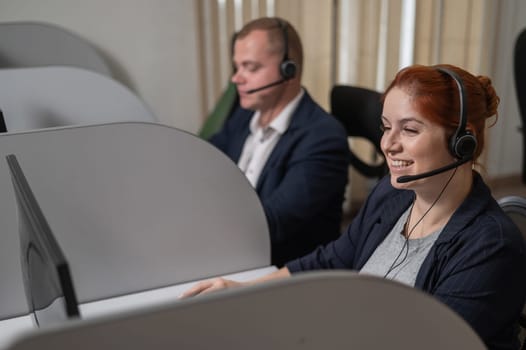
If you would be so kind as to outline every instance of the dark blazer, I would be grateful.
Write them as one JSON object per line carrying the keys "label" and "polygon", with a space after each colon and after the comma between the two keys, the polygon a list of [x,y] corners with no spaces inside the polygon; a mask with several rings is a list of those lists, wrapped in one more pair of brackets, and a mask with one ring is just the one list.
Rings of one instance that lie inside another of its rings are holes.
{"label": "dark blazer", "polygon": [[[294,112],[288,130],[283,134],[262,170],[256,189],[263,206],[268,222],[272,248],[272,264],[279,266],[292,259],[303,255],[311,251],[320,244],[324,244],[339,236],[345,187],[347,182],[349,153],[346,132],[339,122],[314,102],[306,91],[297,108]],[[253,111],[237,108],[221,130],[209,140],[237,164],[241,154],[244,143],[250,132],[249,126]]]}
{"label": "dark blazer", "polygon": [[[517,349],[519,345],[517,339],[517,322],[525,301],[526,291],[526,259],[524,242],[519,230],[501,209],[478,173],[474,173],[474,183],[471,193],[452,216],[428,254],[419,271],[414,286],[431,294],[454,310],[470,324],[490,349]],[[395,223],[412,202],[414,195],[412,191],[393,189],[388,175],[374,189],[363,207],[346,232],[337,240],[311,254],[286,264],[291,272],[316,269],[361,269],[377,247],[391,230]]]}

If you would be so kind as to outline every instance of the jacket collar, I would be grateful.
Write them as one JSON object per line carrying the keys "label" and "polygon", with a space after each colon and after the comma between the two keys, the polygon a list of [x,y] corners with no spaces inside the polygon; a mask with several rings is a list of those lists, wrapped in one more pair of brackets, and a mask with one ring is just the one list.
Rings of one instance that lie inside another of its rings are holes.
{"label": "jacket collar", "polygon": [[478,172],[473,171],[473,183],[471,192],[464,201],[454,213],[437,240],[437,243],[445,243],[451,240],[461,231],[467,226],[468,226],[473,219],[482,213],[489,204],[492,197],[489,189]]}
{"label": "jacket collar", "polygon": [[[397,190],[392,187],[390,183],[390,178],[388,174],[383,180],[388,184],[379,184],[379,186],[388,186],[392,189],[387,191],[387,195],[385,200],[380,200],[376,205],[381,206],[381,209],[373,210],[378,216],[372,224],[374,226],[364,229],[366,230],[377,232],[363,237],[363,239],[370,241],[362,247],[364,247],[363,254],[357,256],[356,266],[359,268],[367,261],[377,247],[385,238],[390,233],[396,222],[413,201],[414,196],[414,192],[407,190]],[[435,246],[447,243],[455,239],[462,230],[469,225],[471,221],[483,211],[484,211],[492,197],[489,189],[483,181],[480,174],[473,172],[474,179],[472,189],[468,196],[455,212],[450,219],[435,242]]]}
{"label": "jacket collar", "polygon": [[[491,193],[489,189],[478,172],[473,171],[473,182],[472,189],[466,198],[454,213],[444,228],[437,241],[437,243],[447,242],[451,240],[471,222],[473,218],[479,215],[488,206],[491,199]],[[412,191],[402,190],[391,196],[385,203],[385,209],[382,216],[387,219],[382,224],[392,227],[403,212],[410,204],[413,199],[414,195]]]}
{"label": "jacket collar", "polygon": [[284,153],[289,152],[292,148],[297,136],[301,130],[305,125],[309,125],[309,121],[312,117],[312,112],[316,105],[306,90],[305,91],[296,109],[293,113],[290,122],[289,127],[281,137],[267,161],[262,171],[255,190],[259,192],[270,170],[274,168],[280,159],[282,159]]}

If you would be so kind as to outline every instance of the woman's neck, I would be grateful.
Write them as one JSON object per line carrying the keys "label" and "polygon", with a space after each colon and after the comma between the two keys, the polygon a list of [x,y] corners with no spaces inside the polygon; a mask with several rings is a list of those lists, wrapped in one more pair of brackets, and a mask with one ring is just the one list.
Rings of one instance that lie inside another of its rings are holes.
{"label": "woman's neck", "polygon": [[444,177],[442,184],[433,183],[431,190],[415,190],[415,198],[407,224],[406,233],[411,238],[421,238],[433,233],[442,228],[449,220],[453,214],[466,198],[471,190],[473,179],[471,167],[470,165],[466,167],[459,167],[456,171],[450,181],[450,175]]}

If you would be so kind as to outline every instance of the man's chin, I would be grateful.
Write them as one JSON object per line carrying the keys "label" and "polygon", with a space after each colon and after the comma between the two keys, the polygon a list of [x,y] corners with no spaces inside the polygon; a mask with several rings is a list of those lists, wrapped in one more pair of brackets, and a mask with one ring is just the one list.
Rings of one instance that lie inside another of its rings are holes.
{"label": "man's chin", "polygon": [[257,110],[257,107],[252,103],[251,103],[240,101],[240,105],[243,109],[252,110]]}

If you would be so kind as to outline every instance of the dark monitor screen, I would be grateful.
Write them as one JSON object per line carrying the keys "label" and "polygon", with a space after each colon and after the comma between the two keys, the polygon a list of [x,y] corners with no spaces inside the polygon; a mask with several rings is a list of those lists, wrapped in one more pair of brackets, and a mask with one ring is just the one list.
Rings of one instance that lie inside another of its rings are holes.
{"label": "dark monitor screen", "polygon": [[21,253],[21,264],[25,291],[30,311],[33,315],[36,325],[41,326],[62,322],[68,319],[80,316],[77,300],[68,264],[62,250],[52,232],[19,164],[15,155],[7,155],[6,159],[10,169],[18,211],[19,234]]}
{"label": "dark monitor screen", "polygon": [[5,120],[2,112],[0,109],[0,133],[8,132],[7,131]]}

